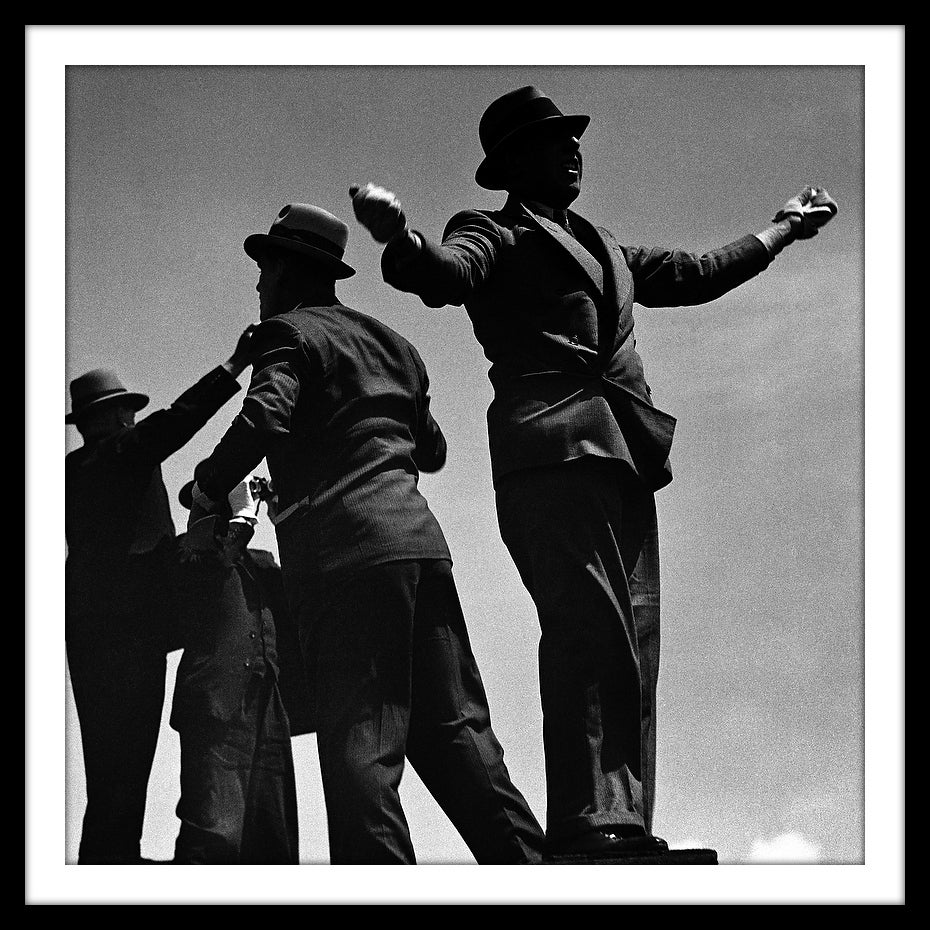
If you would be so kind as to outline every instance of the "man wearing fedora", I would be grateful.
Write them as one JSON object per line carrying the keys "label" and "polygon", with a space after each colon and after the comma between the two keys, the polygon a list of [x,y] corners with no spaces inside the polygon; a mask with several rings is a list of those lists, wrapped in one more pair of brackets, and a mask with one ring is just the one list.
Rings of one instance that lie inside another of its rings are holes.
{"label": "man wearing fedora", "polygon": [[174,573],[176,538],[160,464],[187,443],[239,388],[236,378],[248,365],[253,325],[243,331],[230,358],[182,394],[169,408],[153,412],[136,423],[136,413],[148,404],[148,396],[127,390],[113,370],[95,369],[70,382],[72,409],[64,420],[77,428],[85,442],[65,459],[66,631],[68,665],[81,730],[87,797],[78,861],[82,864],[139,863],[147,785],[158,737],[164,697],[166,660],[174,625]]}
{"label": "man wearing fedora", "polygon": [[580,193],[583,165],[579,140],[589,123],[587,115],[566,115],[539,89],[524,86],[493,101],[481,117],[479,136],[485,155],[474,176],[481,187],[509,194],[500,211],[462,210],[447,223],[441,245],[409,227],[401,203],[392,192],[371,184],[349,188],[356,217],[385,248],[382,257],[383,279],[397,289],[417,294],[428,307],[464,304],[489,361],[494,397],[488,412],[488,431],[500,531],[537,609],[541,630],[539,665],[547,786],[547,852],[554,854],[661,854],[668,846],[652,833],[655,769],[655,700],[659,653],[659,567],[654,492],[672,480],[668,459],[676,420],[654,406],[634,340],[632,306],[679,306],[710,302],[756,275],[793,239],[812,237],[837,209],[823,189],[806,188],[779,211],[770,227],[704,255],[619,244],[610,233],[568,209]]}
{"label": "man wearing fedora", "polygon": [[266,457],[278,503],[275,527],[286,592],[298,625],[302,648],[315,669],[318,744],[332,864],[384,864],[416,862],[399,791],[406,756],[480,863],[523,863],[539,861],[544,834],[519,791],[513,786],[492,728],[483,685],[471,650],[443,532],[418,488],[419,473],[439,471],[446,461],[446,442],[430,411],[427,372],[418,352],[408,341],[376,319],[340,303],[334,283],[355,273],[343,260],[349,228],[329,212],[305,203],[283,207],[268,234],[248,236],[243,248],[259,264],[260,325],[256,331],[251,382],[242,409],[209,458],[195,469],[194,503],[209,510]]}
{"label": "man wearing fedora", "polygon": [[[175,680],[170,723],[179,734],[181,755],[180,794],[177,810],[180,826],[175,846],[174,864],[298,864],[297,801],[291,737],[314,729],[306,718],[313,708],[295,634],[286,605],[278,566],[271,552],[249,547],[258,522],[261,500],[269,500],[259,481],[250,475],[238,483],[219,512],[207,513],[192,504],[193,481],[181,488],[178,501],[191,511],[186,532],[179,540],[179,644],[184,649]],[[292,722],[288,712],[286,689],[301,699]]]}

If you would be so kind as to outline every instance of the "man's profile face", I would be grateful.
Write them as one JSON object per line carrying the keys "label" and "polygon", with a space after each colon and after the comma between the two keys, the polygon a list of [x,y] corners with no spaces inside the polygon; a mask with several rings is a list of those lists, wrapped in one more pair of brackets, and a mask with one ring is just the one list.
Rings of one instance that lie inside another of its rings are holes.
{"label": "man's profile face", "polygon": [[283,275],[285,264],[284,260],[272,252],[266,251],[258,256],[257,261],[260,270],[259,279],[256,287],[260,300],[260,308],[259,319],[264,320],[275,315],[279,292],[281,279]]}
{"label": "man's profile face", "polygon": [[507,189],[527,198],[541,202],[558,209],[566,209],[580,194],[583,167],[579,139],[563,126],[544,126],[532,130],[528,130],[515,140],[503,155],[510,182]]}
{"label": "man's profile face", "polygon": [[86,443],[99,441],[115,434],[135,423],[135,409],[129,405],[115,402],[105,404],[97,408],[90,408],[75,424]]}

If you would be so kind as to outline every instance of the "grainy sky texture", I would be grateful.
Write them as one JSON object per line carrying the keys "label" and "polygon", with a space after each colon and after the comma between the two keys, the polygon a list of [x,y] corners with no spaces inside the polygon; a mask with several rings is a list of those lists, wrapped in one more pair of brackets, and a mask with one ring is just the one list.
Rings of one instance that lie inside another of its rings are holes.
{"label": "grainy sky texture", "polygon": [[[336,289],[341,301],[384,320],[417,345],[430,371],[434,411],[449,440],[449,465],[420,484],[447,535],[469,628],[510,772],[542,822],[545,814],[534,609],[497,534],[486,440],[487,366],[463,308],[432,309],[382,283],[378,246],[352,218],[348,185],[372,180],[397,192],[414,227],[435,238],[457,209],[499,207],[504,195],[477,188],[478,120],[490,100],[525,83],[537,85],[567,113],[588,113],[583,192],[572,207],[624,243],[680,247],[699,253],[765,227],[776,210],[807,183],[825,186],[839,203],[839,215],[816,239],[792,245],[760,276],[708,306],[678,309],[635,309],[637,341],[656,404],[679,419],[671,461],[676,479],[658,494],[662,572],[663,649],[659,683],[658,791],[655,831],[673,846],[713,846],[722,863],[863,863],[865,856],[865,639],[864,510],[866,316],[864,250],[866,68],[853,64],[747,64],[738,53],[739,33],[690,27],[694,43],[720,38],[718,60],[681,65],[658,53],[649,63],[628,64],[624,52],[655,32],[617,26],[615,54],[585,61],[582,30],[558,26],[570,65],[458,64],[453,35],[447,64],[369,64],[328,64],[313,52],[338,36],[318,26],[278,64],[271,50],[256,64],[169,64],[133,56],[65,59],[65,341],[57,419],[69,408],[67,381],[95,366],[115,367],[129,388],[151,395],[150,411],[165,405],[230,352],[241,329],[258,317],[257,268],[241,248],[247,234],[265,231],[284,203],[311,201],[351,224],[346,259],[358,272]],[[176,833],[178,746],[166,713],[148,804],[143,854],[170,858]],[[408,768],[403,792],[414,843],[421,863],[472,863],[468,850]],[[327,862],[325,823],[313,736],[296,739],[302,862]],[[187,518],[175,495],[239,410],[242,392],[162,468],[179,532]],[[79,729],[67,689],[63,860],[75,861],[84,801]],[[264,522],[253,544],[276,551],[272,529]],[[309,870],[302,884],[330,883],[330,871]],[[551,39],[551,30],[517,32],[522,42]],[[81,443],[74,427],[66,428],[65,452]]]}

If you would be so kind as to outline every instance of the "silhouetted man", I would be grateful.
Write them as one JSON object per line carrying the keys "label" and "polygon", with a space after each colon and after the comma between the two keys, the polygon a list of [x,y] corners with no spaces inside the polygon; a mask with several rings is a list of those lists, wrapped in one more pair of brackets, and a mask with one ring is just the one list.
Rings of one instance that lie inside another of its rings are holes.
{"label": "silhouetted man", "polygon": [[374,184],[350,189],[356,216],[385,247],[381,260],[384,280],[400,290],[417,294],[427,306],[464,305],[489,362],[494,395],[487,416],[500,533],[536,606],[541,629],[539,660],[547,786],[547,850],[552,853],[663,852],[666,842],[651,835],[655,772],[655,699],[659,654],[659,567],[654,492],[672,479],[668,461],[675,419],[654,406],[633,335],[633,302],[648,306],[694,305],[711,301],[761,272],[788,242],[812,236],[837,210],[826,191],[807,188],[780,211],[771,227],[704,255],[619,244],[609,232],[567,209],[580,194],[583,165],[579,139],[590,121],[587,115],[566,116],[538,89],[526,86],[494,100],[480,120],[479,135],[485,154],[475,176],[480,187],[509,193],[498,211],[465,210],[448,221],[440,245],[409,228],[399,199]]}
{"label": "silhouetted man", "polygon": [[135,421],[136,413],[148,403],[148,396],[127,390],[113,371],[98,368],[71,381],[72,411],[64,420],[77,426],[85,445],[66,456],[66,630],[68,665],[81,730],[87,797],[78,861],[82,864],[139,863],[148,780],[158,737],[164,697],[167,652],[174,625],[173,578],[176,533],[161,472],[161,463],[187,443],[239,388],[236,378],[247,366],[252,326],[241,335],[232,356],[181,395],[170,407]]}
{"label": "silhouetted man", "polygon": [[510,778],[491,724],[485,693],[472,652],[451,569],[451,557],[439,525],[418,488],[419,472],[437,472],[446,462],[446,442],[429,408],[427,370],[414,346],[382,323],[339,302],[334,283],[355,273],[343,260],[348,231],[344,222],[313,205],[291,204],[282,209],[267,235],[250,235],[243,246],[259,265],[260,325],[256,333],[252,380],[241,411],[208,460],[195,470],[194,502],[211,507],[266,456],[278,502],[276,533],[285,586],[308,660],[315,667],[318,742],[332,863],[412,863],[416,860],[398,791],[406,756],[481,864],[538,862],[543,839],[542,830]]}

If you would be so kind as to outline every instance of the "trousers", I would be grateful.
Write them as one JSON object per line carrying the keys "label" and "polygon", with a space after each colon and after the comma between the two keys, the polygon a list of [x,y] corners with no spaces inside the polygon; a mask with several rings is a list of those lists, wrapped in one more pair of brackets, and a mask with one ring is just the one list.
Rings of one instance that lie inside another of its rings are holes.
{"label": "trousers", "polygon": [[68,665],[81,734],[87,798],[78,857],[79,864],[129,864],[139,862],[148,783],[157,745],[165,693],[166,655],[163,644],[102,640],[92,643],[76,639],[67,641]]}
{"label": "trousers", "polygon": [[241,712],[228,721],[210,719],[186,720],[179,728],[181,755],[181,796],[176,810],[181,824],[175,847],[175,864],[297,864],[299,860],[296,786],[288,720],[273,671],[251,677],[242,700]]}
{"label": "trousers", "polygon": [[539,670],[547,792],[547,839],[563,839],[597,828],[611,827],[622,833],[651,833],[655,788],[656,703],[660,639],[658,535],[654,496],[624,464],[607,459],[584,457],[572,461],[514,472],[497,481],[496,500],[500,532],[537,610],[540,627]]}
{"label": "trousers", "polygon": [[469,847],[478,864],[513,864],[539,862],[544,841],[543,831],[524,798],[511,781],[499,742],[492,729],[486,694],[472,651],[449,561],[430,559],[389,562],[368,567],[337,584],[325,584],[318,600],[302,603],[297,610],[302,647],[315,664],[319,755],[327,816],[330,853],[332,864],[400,864],[416,862],[399,791],[406,758]]}

